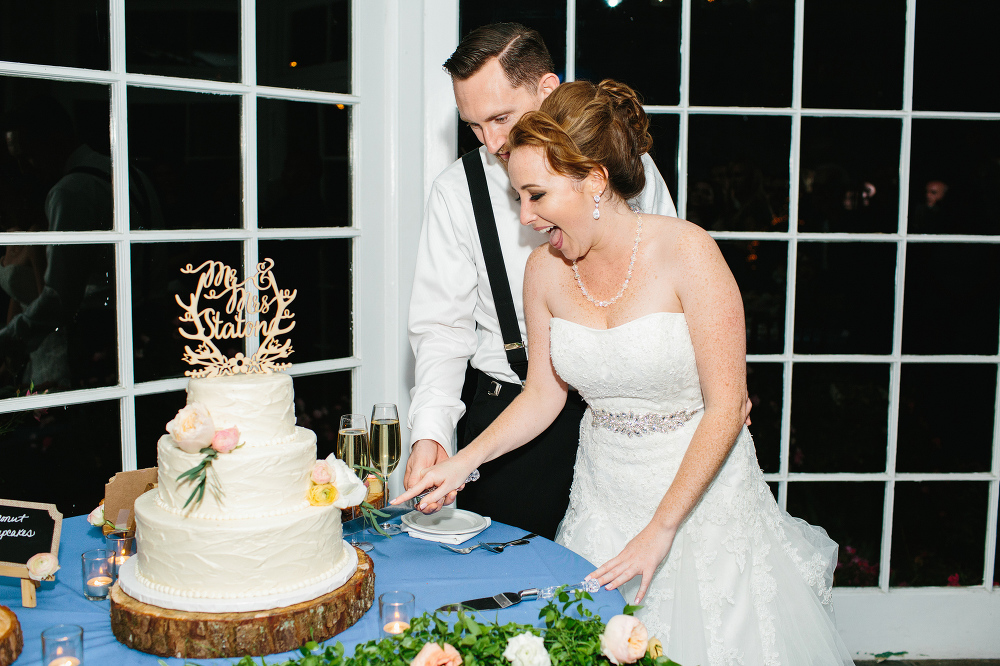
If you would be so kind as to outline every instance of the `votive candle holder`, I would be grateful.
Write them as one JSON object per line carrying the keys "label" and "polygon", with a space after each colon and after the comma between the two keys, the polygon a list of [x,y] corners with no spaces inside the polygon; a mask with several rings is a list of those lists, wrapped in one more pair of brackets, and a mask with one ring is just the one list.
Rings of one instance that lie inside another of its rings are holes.
{"label": "votive candle holder", "polygon": [[42,647],[42,666],[80,666],[83,662],[84,657],[83,644],[83,629],[80,625],[66,624],[60,624],[48,628],[42,631],[41,635]]}
{"label": "votive candle holder", "polygon": [[408,629],[414,614],[415,604],[414,594],[403,591],[389,591],[379,596],[379,618],[382,636],[384,637],[400,635]]}
{"label": "votive candle holder", "polygon": [[112,553],[106,549],[95,549],[82,553],[83,593],[88,600],[103,600],[107,598],[109,591],[115,580],[116,572]]}

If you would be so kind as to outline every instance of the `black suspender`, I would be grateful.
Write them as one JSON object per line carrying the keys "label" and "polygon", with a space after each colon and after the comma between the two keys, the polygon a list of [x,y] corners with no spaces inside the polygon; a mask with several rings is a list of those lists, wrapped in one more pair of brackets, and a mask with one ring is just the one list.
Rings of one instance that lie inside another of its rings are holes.
{"label": "black suspender", "polygon": [[464,155],[462,159],[467,178],[480,239],[508,362],[523,384],[526,378],[528,361],[521,337],[494,217],[485,174],[479,150],[475,149]]}

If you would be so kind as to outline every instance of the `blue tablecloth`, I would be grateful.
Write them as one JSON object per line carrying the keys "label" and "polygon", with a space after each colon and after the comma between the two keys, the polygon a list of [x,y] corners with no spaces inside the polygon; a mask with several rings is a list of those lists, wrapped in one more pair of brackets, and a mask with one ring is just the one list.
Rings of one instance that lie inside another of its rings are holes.
{"label": "blue tablecloth", "polygon": [[[327,642],[341,641],[350,656],[356,644],[379,638],[377,595],[390,590],[407,590],[415,595],[417,615],[449,603],[511,591],[579,582],[595,567],[567,549],[539,536],[528,545],[512,547],[500,555],[477,550],[467,555],[452,554],[435,543],[400,535],[390,538],[367,536],[376,546],[368,553],[374,562],[376,602],[357,624]],[[47,627],[62,623],[77,624],[84,627],[86,665],[156,665],[161,658],[171,666],[189,663],[221,665],[234,663],[235,659],[189,660],[159,657],[132,650],[118,643],[110,630],[110,601],[87,601],[82,592],[81,552],[105,546],[101,530],[88,524],[85,516],[64,519],[59,552],[60,569],[54,582],[44,582],[38,590],[36,608],[21,607],[20,584],[16,579],[0,578],[0,604],[10,607],[18,617],[24,634],[25,648],[15,664],[36,666],[41,663],[40,632]],[[479,614],[479,620],[544,625],[537,616],[545,601],[533,600],[503,610]],[[624,601],[618,592],[599,591],[588,608],[606,620],[623,609]],[[524,530],[496,522],[474,540],[509,541],[525,534]],[[299,654],[291,652],[267,657],[266,663],[274,663]]]}

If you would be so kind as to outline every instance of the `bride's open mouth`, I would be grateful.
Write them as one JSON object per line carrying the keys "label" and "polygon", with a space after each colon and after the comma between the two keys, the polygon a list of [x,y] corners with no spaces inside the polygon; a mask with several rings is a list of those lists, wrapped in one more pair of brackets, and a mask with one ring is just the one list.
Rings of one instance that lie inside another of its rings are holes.
{"label": "bride's open mouth", "polygon": [[557,251],[561,247],[563,238],[562,237],[562,231],[557,225],[550,225],[546,227],[535,228],[537,232],[548,234],[549,236],[549,242]]}

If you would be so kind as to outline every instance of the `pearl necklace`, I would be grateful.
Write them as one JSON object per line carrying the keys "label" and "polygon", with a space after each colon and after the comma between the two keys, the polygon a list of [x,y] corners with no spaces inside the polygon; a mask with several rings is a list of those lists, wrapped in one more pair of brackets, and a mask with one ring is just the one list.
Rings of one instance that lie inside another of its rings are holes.
{"label": "pearl necklace", "polygon": [[641,237],[642,221],[638,207],[633,206],[632,211],[636,214],[637,220],[637,230],[626,277],[624,282],[616,295],[611,299],[607,301],[596,301],[588,292],[582,281],[581,277],[578,271],[576,259],[572,262],[572,268],[576,282],[585,297],[594,305],[605,308],[616,302],[624,293],[629,283],[632,273]]}

